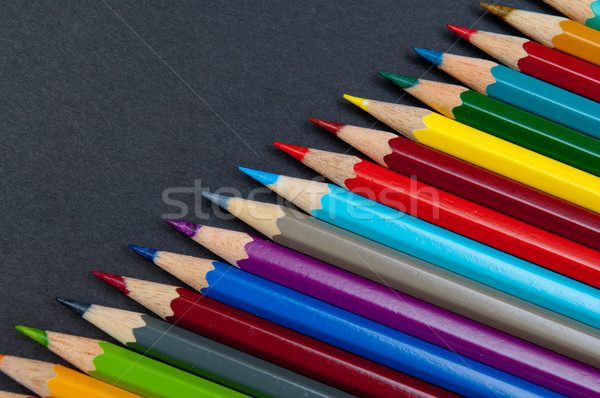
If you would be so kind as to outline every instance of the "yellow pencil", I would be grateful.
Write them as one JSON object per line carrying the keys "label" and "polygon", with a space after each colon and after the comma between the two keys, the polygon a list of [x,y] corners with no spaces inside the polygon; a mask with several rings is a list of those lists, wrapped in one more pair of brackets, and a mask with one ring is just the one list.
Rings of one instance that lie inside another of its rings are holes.
{"label": "yellow pencil", "polygon": [[493,136],[423,108],[413,107],[371,100],[344,95],[345,98],[396,130],[404,136],[412,140],[517,181],[593,211],[600,213],[600,178],[537,153]]}

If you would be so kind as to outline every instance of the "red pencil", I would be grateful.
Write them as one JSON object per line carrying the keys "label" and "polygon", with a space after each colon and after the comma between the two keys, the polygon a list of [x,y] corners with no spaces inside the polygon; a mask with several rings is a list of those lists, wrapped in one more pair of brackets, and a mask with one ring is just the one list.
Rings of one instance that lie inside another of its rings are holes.
{"label": "red pencil", "polygon": [[473,202],[416,180],[355,156],[334,153],[281,143],[273,144],[327,178],[344,188],[426,221],[506,252],[564,275],[596,287],[600,287],[600,252]]}
{"label": "red pencil", "polygon": [[340,389],[361,396],[385,397],[396,396],[427,397],[456,397],[453,393],[388,368],[245,312],[187,289],[103,273],[93,272],[97,276],[123,292],[168,322],[224,344]]}
{"label": "red pencil", "polygon": [[595,249],[600,250],[600,215],[576,206],[498,175],[399,136],[388,132],[335,123],[316,119],[309,119],[335,134],[340,138],[383,166],[470,200]]}
{"label": "red pencil", "polygon": [[524,38],[465,28],[451,25],[447,25],[451,30],[504,64],[511,68],[596,101],[600,101],[600,67]]}

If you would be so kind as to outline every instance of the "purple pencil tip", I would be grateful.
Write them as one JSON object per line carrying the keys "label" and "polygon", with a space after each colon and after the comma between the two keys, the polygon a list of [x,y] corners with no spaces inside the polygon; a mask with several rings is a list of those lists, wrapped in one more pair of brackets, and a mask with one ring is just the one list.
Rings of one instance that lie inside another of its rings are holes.
{"label": "purple pencil tip", "polygon": [[196,233],[200,226],[196,224],[172,219],[164,219],[165,222],[174,228],[183,233],[189,237],[193,237]]}

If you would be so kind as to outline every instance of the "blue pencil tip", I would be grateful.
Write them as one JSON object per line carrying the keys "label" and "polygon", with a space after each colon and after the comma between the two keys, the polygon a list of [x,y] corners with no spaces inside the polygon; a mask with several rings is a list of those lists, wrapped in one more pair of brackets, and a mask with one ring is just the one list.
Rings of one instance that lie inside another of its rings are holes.
{"label": "blue pencil tip", "polygon": [[227,204],[231,197],[217,194],[208,192],[201,192],[202,196],[207,199],[216,204],[220,207],[226,210],[227,210]]}
{"label": "blue pencil tip", "polygon": [[158,250],[148,248],[140,246],[132,245],[128,245],[128,248],[134,251],[138,254],[146,258],[146,259],[153,260],[155,255],[158,251]]}
{"label": "blue pencil tip", "polygon": [[436,66],[440,66],[442,64],[443,60],[443,53],[431,50],[420,48],[413,47],[413,50],[420,56],[435,64]]}
{"label": "blue pencil tip", "polygon": [[72,300],[65,299],[57,297],[56,300],[67,307],[75,312],[80,315],[84,315],[87,310],[91,307],[91,304],[83,302]]}
{"label": "blue pencil tip", "polygon": [[279,179],[279,175],[271,173],[250,169],[242,167],[239,167],[239,170],[261,183],[265,185],[270,185],[275,183]]}

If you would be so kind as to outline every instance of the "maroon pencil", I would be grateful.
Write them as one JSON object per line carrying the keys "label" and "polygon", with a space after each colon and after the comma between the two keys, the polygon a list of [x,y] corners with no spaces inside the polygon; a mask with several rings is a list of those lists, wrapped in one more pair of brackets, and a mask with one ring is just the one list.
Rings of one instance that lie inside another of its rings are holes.
{"label": "maroon pencil", "polygon": [[458,159],[447,155],[389,132],[341,124],[315,119],[309,119],[337,135],[341,139],[382,165],[391,169],[480,204],[590,247],[600,250],[600,215],[541,192]]}
{"label": "maroon pencil", "polygon": [[[453,393],[319,341],[184,288],[97,272],[94,274],[118,289],[168,322],[232,347],[353,394],[376,397],[404,396],[418,398],[455,396]],[[149,249],[144,251],[136,246],[136,251],[151,260],[156,251]],[[163,252],[163,257],[169,255]]]}

